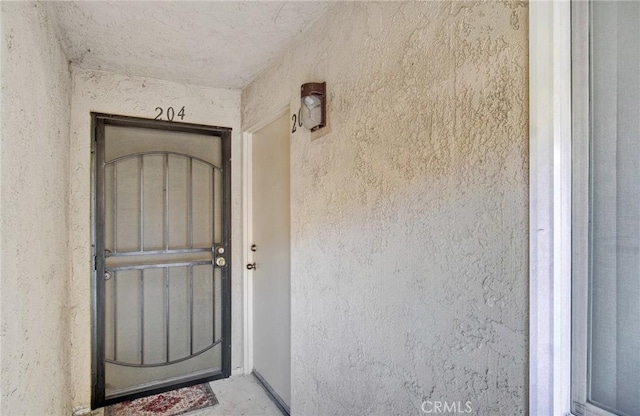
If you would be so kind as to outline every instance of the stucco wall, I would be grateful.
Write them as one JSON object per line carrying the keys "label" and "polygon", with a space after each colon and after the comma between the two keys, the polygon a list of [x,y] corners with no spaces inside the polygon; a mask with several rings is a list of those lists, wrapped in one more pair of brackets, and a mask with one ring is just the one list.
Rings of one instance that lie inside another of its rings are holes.
{"label": "stucco wall", "polygon": [[290,102],[293,114],[299,109],[299,88],[303,82],[326,81],[329,97],[329,133],[315,140],[299,128],[292,136],[291,155],[292,257],[292,411],[300,415],[363,414],[420,414],[423,401],[461,402],[463,411],[467,400],[476,415],[520,415],[527,411],[528,205],[527,4],[511,2],[432,2],[372,3],[335,3],[326,14],[279,59],[243,91],[243,127],[248,128]]}
{"label": "stucco wall", "polygon": [[148,78],[122,75],[101,71],[86,70],[72,67],[71,147],[70,238],[71,260],[70,301],[72,347],[71,354],[73,358],[71,367],[73,400],[74,406],[87,406],[90,402],[91,391],[90,376],[91,351],[90,332],[91,257],[90,228],[91,126],[90,112],[95,112],[151,118],[156,116],[155,108],[172,106],[178,110],[185,105],[184,122],[219,126],[232,128],[232,274],[232,369],[242,367],[242,325],[241,220],[242,210],[241,199],[240,91],[209,88]]}
{"label": "stucco wall", "polygon": [[54,24],[49,21],[43,4],[31,2],[2,2],[1,24],[2,28],[2,116],[0,174],[0,294],[1,308],[0,351],[0,388],[1,394],[0,415],[22,415],[69,414],[71,408],[68,394],[69,378],[67,285],[69,272],[67,228],[68,224],[69,156],[70,80],[67,60],[60,46]]}

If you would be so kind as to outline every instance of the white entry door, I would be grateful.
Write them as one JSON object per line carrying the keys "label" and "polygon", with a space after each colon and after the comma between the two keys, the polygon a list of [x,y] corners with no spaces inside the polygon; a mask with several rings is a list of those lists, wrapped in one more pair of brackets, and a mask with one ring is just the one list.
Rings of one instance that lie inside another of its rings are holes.
{"label": "white entry door", "polygon": [[252,264],[248,265],[253,283],[253,365],[254,373],[272,395],[283,411],[288,412],[291,398],[290,305],[290,167],[289,159],[290,149],[289,118],[285,115],[252,135],[252,231],[251,252]]}

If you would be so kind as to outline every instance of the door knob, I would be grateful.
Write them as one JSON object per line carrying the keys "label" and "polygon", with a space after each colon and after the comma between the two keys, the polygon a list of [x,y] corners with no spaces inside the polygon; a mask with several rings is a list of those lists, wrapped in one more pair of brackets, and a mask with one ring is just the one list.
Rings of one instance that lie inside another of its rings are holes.
{"label": "door knob", "polygon": [[250,263],[246,266],[248,270],[255,270],[256,268],[256,266],[255,261],[254,263]]}

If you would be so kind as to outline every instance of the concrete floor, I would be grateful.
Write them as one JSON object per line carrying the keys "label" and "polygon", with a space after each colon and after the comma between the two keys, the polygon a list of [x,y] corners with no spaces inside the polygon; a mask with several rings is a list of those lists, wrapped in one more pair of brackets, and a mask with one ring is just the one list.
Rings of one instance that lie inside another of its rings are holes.
{"label": "concrete floor", "polygon": [[221,380],[214,381],[210,383],[211,387],[219,402],[218,405],[187,414],[190,416],[282,416],[281,412],[273,402],[262,387],[256,380],[253,375],[240,375]]}

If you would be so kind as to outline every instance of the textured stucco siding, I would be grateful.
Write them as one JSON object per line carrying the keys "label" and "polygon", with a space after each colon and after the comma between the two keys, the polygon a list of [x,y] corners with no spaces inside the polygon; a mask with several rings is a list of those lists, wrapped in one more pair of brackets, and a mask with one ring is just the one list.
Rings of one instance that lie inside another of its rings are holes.
{"label": "textured stucco siding", "polygon": [[154,108],[174,106],[177,113],[181,107],[185,106],[184,122],[232,128],[232,265],[232,370],[242,366],[242,309],[241,220],[242,216],[241,179],[240,91],[204,87],[149,78],[123,75],[108,72],[82,69],[72,66],[71,144],[70,203],[70,243],[71,257],[70,306],[72,344],[71,353],[73,360],[71,364],[73,403],[75,407],[87,406],[90,402],[91,324],[90,314],[91,302],[91,231],[90,227],[91,155],[91,112],[133,116],[153,119],[157,113]]}
{"label": "textured stucco siding", "polygon": [[243,127],[249,128],[287,104],[297,113],[301,83],[326,80],[329,99],[329,133],[317,138],[299,128],[291,137],[292,280],[292,411],[297,415],[419,414],[424,400],[470,403],[475,415],[515,415],[527,413],[528,251],[528,107],[527,4],[517,2],[424,2],[376,3],[338,3],[249,86],[243,90]]}
{"label": "textured stucco siding", "polygon": [[2,28],[2,116],[0,178],[0,299],[1,305],[0,354],[0,415],[31,415],[70,414],[69,385],[69,352],[67,286],[69,271],[67,229],[68,225],[70,84],[68,62],[60,46],[55,26],[49,19],[43,4],[31,2],[2,2],[1,24]]}

